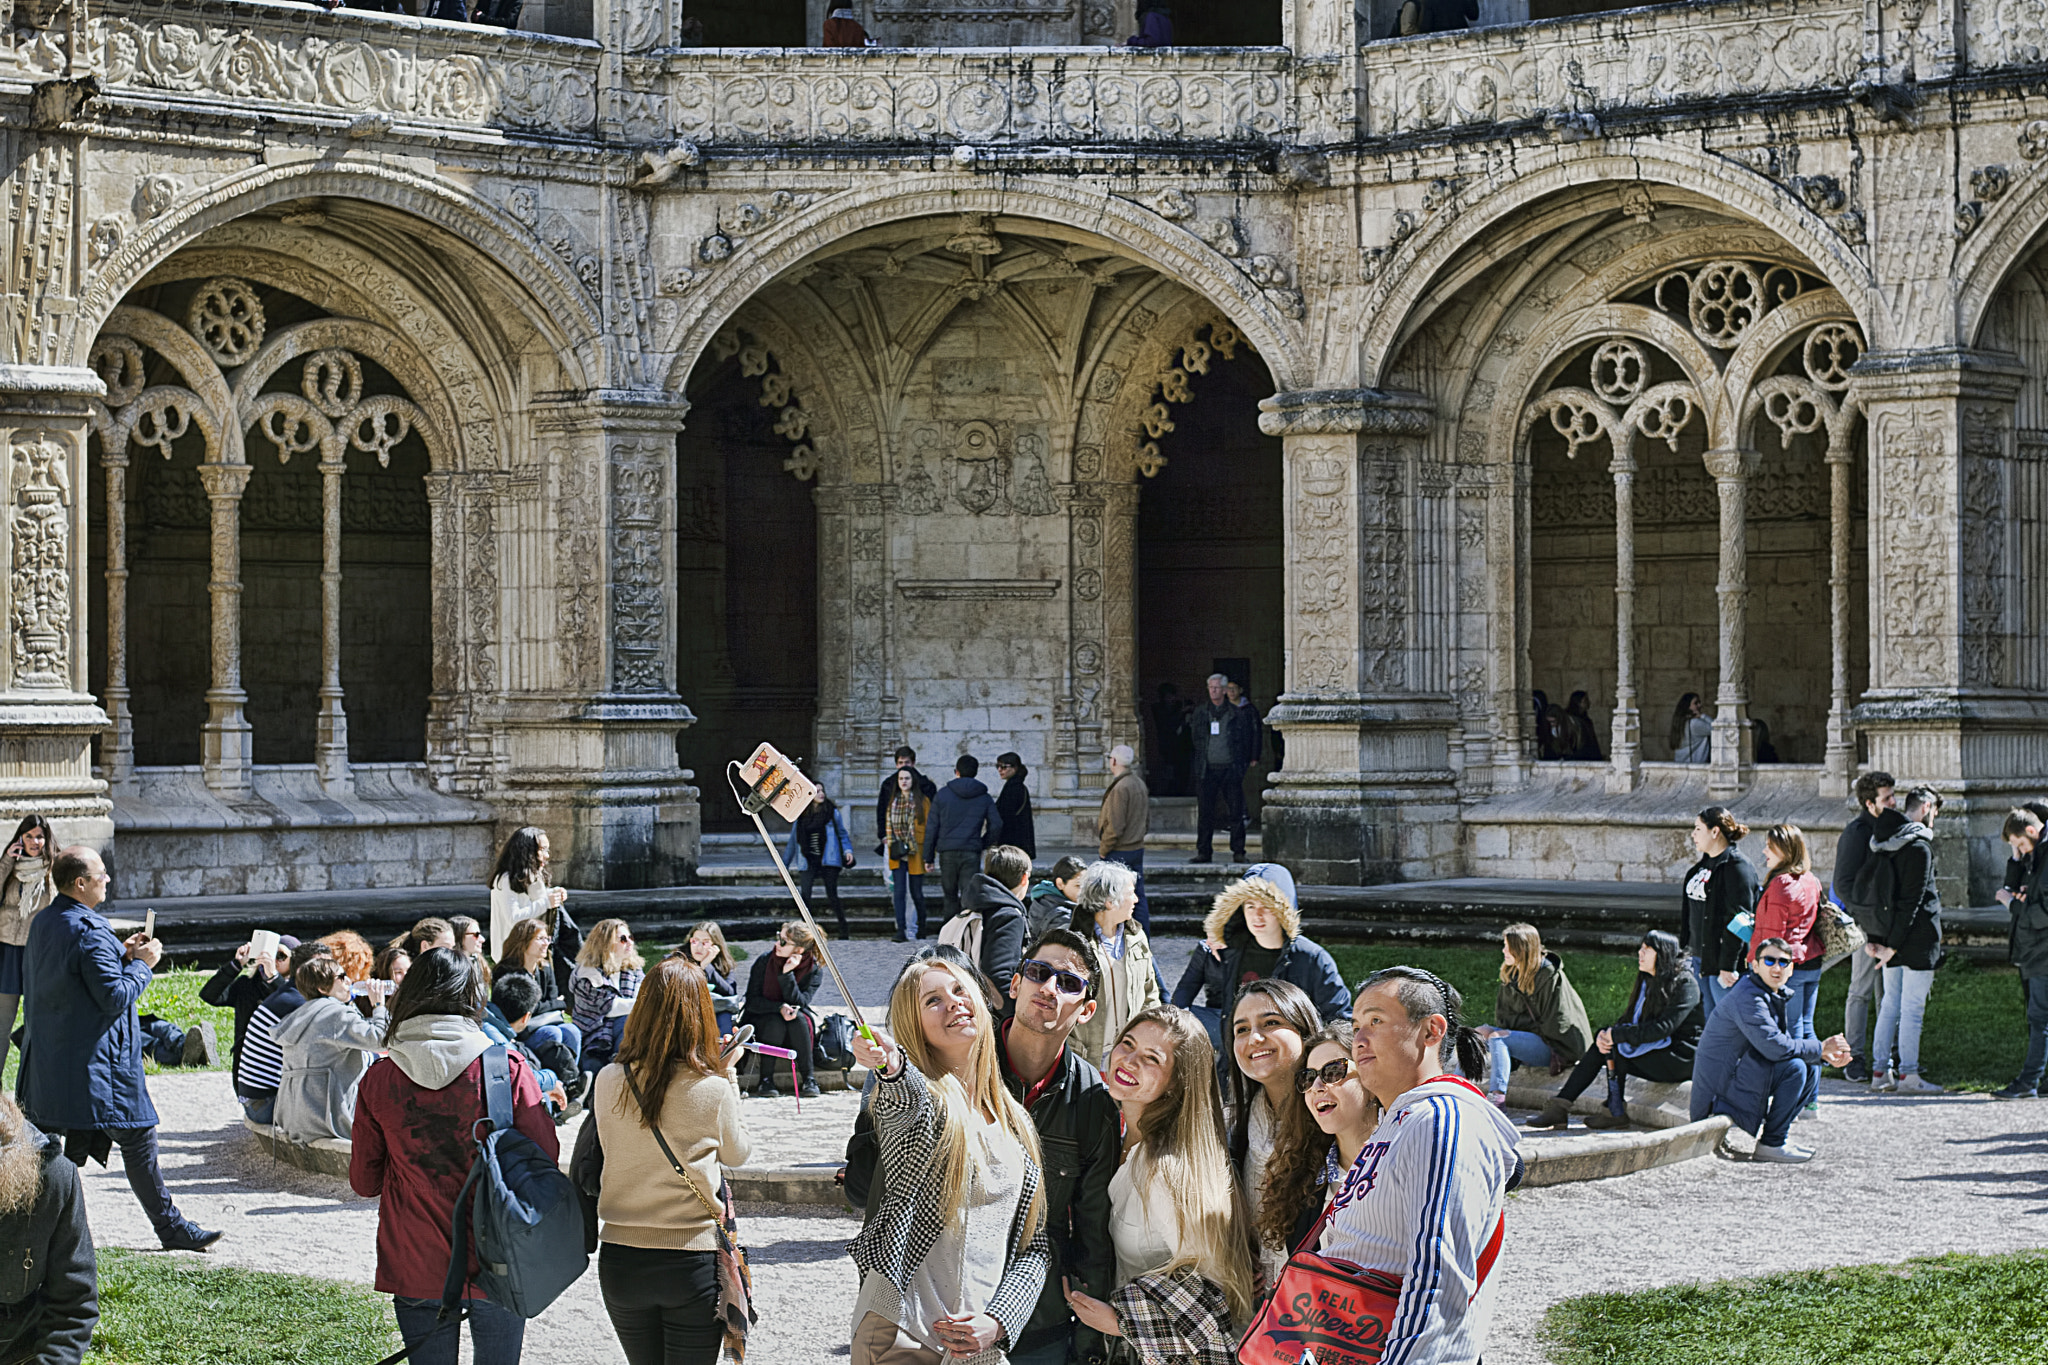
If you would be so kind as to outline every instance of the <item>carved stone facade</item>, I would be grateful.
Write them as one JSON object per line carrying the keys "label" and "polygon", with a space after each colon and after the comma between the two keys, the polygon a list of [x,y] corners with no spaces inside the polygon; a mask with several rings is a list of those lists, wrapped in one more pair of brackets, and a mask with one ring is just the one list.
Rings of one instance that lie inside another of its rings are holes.
{"label": "carved stone facade", "polygon": [[[1257,655],[1204,611],[1279,620],[1285,658],[1247,661],[1288,751],[1265,791],[1264,847],[1331,881],[1480,873],[1656,877],[1678,863],[1690,811],[1710,799],[1828,830],[1861,762],[1944,786],[1952,895],[1984,896],[1999,813],[2048,771],[2048,658],[2036,585],[2048,581],[2048,96],[2041,95],[2048,0],[1895,7],[1730,0],[1385,42],[1383,6],[1287,0],[1276,47],[1120,50],[1128,3],[876,4],[863,20],[919,50],[685,49],[677,0],[614,0],[575,36],[569,7],[533,4],[534,34],[215,0],[111,1],[20,13],[0,41],[7,232],[0,379],[6,538],[0,785],[114,851],[126,888],[160,893],[481,878],[493,839],[529,820],[549,826],[572,884],[611,887],[684,878],[697,858],[698,778],[717,783],[756,707],[860,817],[894,745],[1027,758],[1047,846],[1089,839],[1108,748],[1128,741],[1165,764],[1148,707],[1160,680],[1141,640],[1184,605],[1188,657]],[[1227,526],[1217,443],[1283,491],[1230,588],[1148,608],[1141,518],[1171,498],[1188,526]],[[1600,763],[1548,759],[1533,692],[1584,692]],[[1676,765],[1666,718],[1689,691],[1712,717],[1711,761]]]}

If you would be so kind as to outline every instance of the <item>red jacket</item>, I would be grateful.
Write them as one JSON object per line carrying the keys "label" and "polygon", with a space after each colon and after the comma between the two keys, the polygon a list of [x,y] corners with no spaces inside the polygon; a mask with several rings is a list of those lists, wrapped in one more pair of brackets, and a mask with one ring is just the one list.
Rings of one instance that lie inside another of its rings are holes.
{"label": "red jacket", "polygon": [[1823,890],[1821,882],[1811,872],[1795,878],[1788,873],[1773,877],[1765,887],[1756,907],[1748,957],[1753,963],[1757,945],[1772,937],[1783,938],[1791,947],[1801,967],[1811,965],[1824,958],[1824,944],[1815,927]]}
{"label": "red jacket", "polygon": [[[470,1135],[474,1122],[484,1114],[480,1057],[444,1088],[432,1091],[416,1084],[387,1056],[372,1064],[359,1084],[349,1181],[358,1195],[380,1197],[375,1289],[401,1297],[438,1300],[443,1293],[451,1255],[450,1231],[455,1200],[470,1170],[476,1152]],[[560,1159],[555,1126],[544,1108],[536,1076],[517,1051],[510,1053],[515,1128],[535,1141],[551,1158]],[[468,1273],[475,1275],[477,1261],[472,1247]],[[472,1285],[466,1296],[480,1296]]]}

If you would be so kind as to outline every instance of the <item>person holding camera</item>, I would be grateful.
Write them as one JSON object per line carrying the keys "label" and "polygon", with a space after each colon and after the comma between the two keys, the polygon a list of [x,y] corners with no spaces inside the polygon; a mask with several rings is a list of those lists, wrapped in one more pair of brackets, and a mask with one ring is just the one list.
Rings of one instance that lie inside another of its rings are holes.
{"label": "person holding camera", "polygon": [[366,1019],[352,1004],[358,984],[350,980],[340,959],[329,955],[308,961],[294,973],[294,985],[307,1003],[282,1020],[273,1034],[283,1053],[283,1070],[273,1114],[274,1132],[302,1145],[323,1139],[350,1139],[360,1079],[383,1045],[388,1016],[383,1004],[390,983],[373,979],[359,983],[372,1011]]}
{"label": "person holding camera", "polygon": [[157,1115],[147,1089],[136,1005],[162,956],[162,944],[141,931],[119,941],[97,908],[105,900],[110,880],[98,852],[76,845],[57,854],[52,870],[58,896],[31,924],[26,950],[26,1027],[17,1092],[23,1111],[42,1131],[65,1136],[65,1154],[75,1165],[92,1156],[104,1163],[113,1146],[120,1146],[126,1177],[166,1250],[205,1250],[220,1238],[222,1232],[203,1230],[180,1213],[164,1184],[157,1160]]}
{"label": "person holding camera", "polygon": [[5,852],[0,854],[0,1071],[4,1071],[23,987],[23,963],[29,928],[36,915],[51,904],[57,894],[49,863],[55,847],[55,834],[46,818],[32,814],[23,818]]}

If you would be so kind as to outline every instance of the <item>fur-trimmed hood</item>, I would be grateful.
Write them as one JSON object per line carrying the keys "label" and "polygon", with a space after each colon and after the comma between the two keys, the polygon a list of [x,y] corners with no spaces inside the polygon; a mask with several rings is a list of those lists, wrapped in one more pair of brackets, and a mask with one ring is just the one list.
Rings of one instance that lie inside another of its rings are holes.
{"label": "fur-trimmed hood", "polygon": [[1228,943],[1234,925],[1241,927],[1244,907],[1254,901],[1266,904],[1278,918],[1288,940],[1299,937],[1301,923],[1292,876],[1276,864],[1258,864],[1249,869],[1246,877],[1231,883],[1218,895],[1204,923],[1204,938],[1211,942]]}

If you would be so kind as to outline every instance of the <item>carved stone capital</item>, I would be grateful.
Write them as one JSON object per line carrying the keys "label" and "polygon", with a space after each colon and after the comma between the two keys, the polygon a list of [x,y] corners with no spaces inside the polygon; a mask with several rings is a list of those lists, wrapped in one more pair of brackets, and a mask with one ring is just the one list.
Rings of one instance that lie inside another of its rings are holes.
{"label": "carved stone capital", "polygon": [[1324,434],[1422,435],[1428,431],[1435,404],[1421,395],[1389,393],[1369,388],[1285,391],[1260,401],[1260,430],[1270,436]]}
{"label": "carved stone capital", "polygon": [[1761,462],[1761,452],[1734,447],[1706,451],[1702,458],[1707,471],[1718,482],[1746,481],[1755,474]]}
{"label": "carved stone capital", "polygon": [[1867,405],[1897,399],[1923,399],[1933,397],[1979,397],[2011,399],[2026,379],[2026,368],[2018,357],[2009,353],[1959,348],[1866,351],[1848,371],[1853,392]]}
{"label": "carved stone capital", "polygon": [[216,501],[239,499],[246,488],[252,472],[251,466],[237,463],[201,464],[197,471],[209,499]]}

